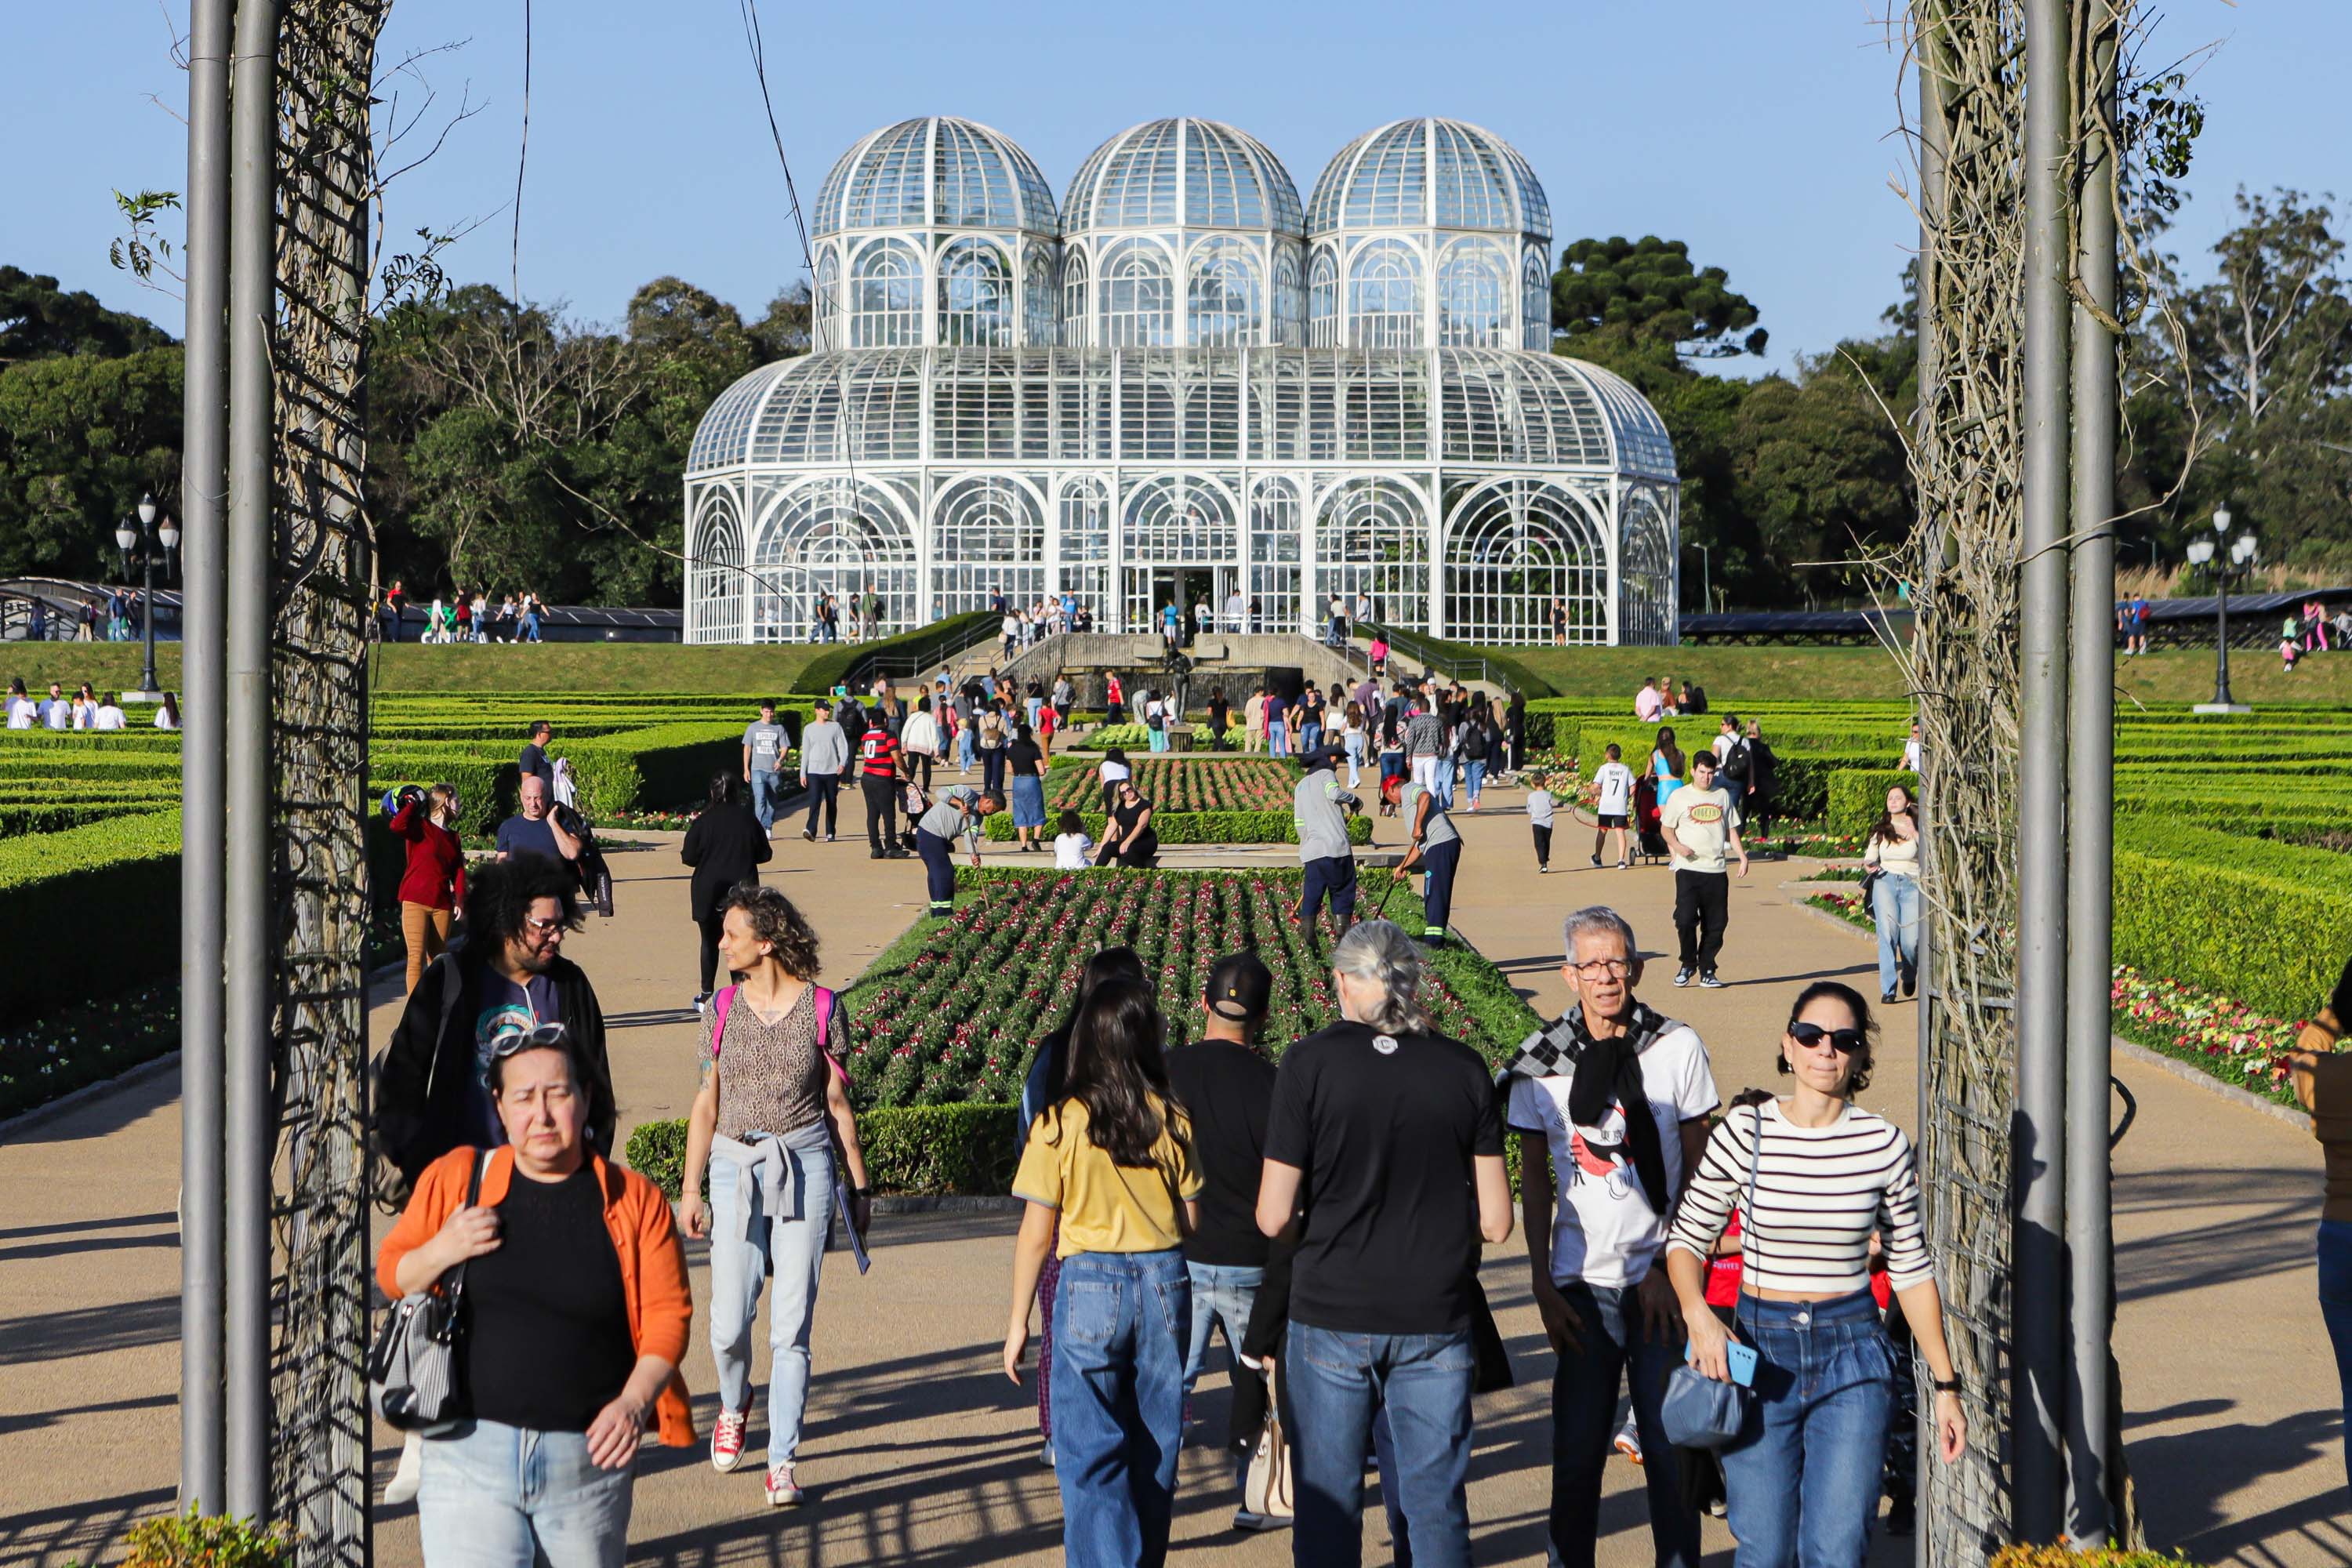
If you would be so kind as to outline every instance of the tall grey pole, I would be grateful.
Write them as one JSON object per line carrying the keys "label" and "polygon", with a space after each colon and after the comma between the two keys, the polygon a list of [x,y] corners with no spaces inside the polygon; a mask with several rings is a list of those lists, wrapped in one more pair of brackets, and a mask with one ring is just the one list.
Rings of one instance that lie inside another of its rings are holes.
{"label": "tall grey pole", "polygon": [[217,1513],[224,1502],[223,1058],[222,902],[224,542],[226,428],[226,331],[229,76],[232,0],[191,0],[183,474],[180,510],[184,533],[181,706],[183,733],[182,968],[182,1279],[181,1508]]}
{"label": "tall grey pole", "polygon": [[[1916,272],[1915,324],[1918,392],[1915,438],[1924,448],[1937,440],[1937,385],[1940,367],[1931,312],[1937,292],[1937,270],[1943,222],[1947,129],[1939,75],[1941,52],[1940,15],[1929,6],[1919,6],[1916,42],[1921,138],[1919,158],[1922,228]],[[1916,1119],[1913,1131],[1914,1148],[1925,1148],[1930,1126],[1934,1088],[1932,1065],[1937,1005],[1933,934],[1937,927],[1923,911],[1916,951]],[[1917,1465],[1914,1479],[1920,1560],[1930,1561],[1937,1534],[1930,1511],[1931,1466]],[[1922,515],[1921,581],[1929,581],[1941,567],[1941,519]],[[1943,759],[1931,752],[1922,758],[1920,803],[1924,821],[1934,823],[1937,807],[1934,784]],[[1922,832],[1919,842],[1922,891],[1937,887],[1933,832]],[[1916,1423],[1917,1452],[1930,1453],[1933,1402],[1923,1402]]]}
{"label": "tall grey pole", "polygon": [[271,604],[274,262],[277,0],[239,0],[236,10],[231,218],[229,515],[227,531],[226,948],[227,1500],[231,1512],[262,1521],[269,1512],[270,1193],[277,1129],[271,1109],[271,1041],[275,921],[269,905]]}
{"label": "tall grey pole", "polygon": [[2027,0],[2026,67],[2024,334],[2019,797],[2018,970],[2015,1012],[2018,1108],[2013,1133],[2013,1176],[2017,1196],[2013,1250],[2012,1525],[2019,1542],[2054,1542],[2063,1527],[2064,1479],[2061,1450],[2067,1318],[2064,1296],[2066,942],[2066,802],[2068,558],[2063,544],[2069,519],[2069,237],[2063,175],[2070,129],[2070,0]]}
{"label": "tall grey pole", "polygon": [[[2116,454],[2117,429],[2117,340],[2090,310],[2078,302],[2073,312],[2073,666],[2069,779],[2065,1224],[2068,1261],[2072,1377],[2064,1426],[2072,1483],[2067,1537],[2084,1547],[2105,1545],[2111,1531],[2108,1461],[2117,1449],[2110,1422],[2110,1309],[2113,1272],[2108,1111],[2111,1062],[2111,923]],[[2099,133],[2084,142],[2076,270],[2085,294],[2112,320],[2116,302],[2116,149]],[[2117,42],[2115,16],[2105,0],[2092,0],[2101,15],[2091,39],[2099,119],[2112,123]]]}

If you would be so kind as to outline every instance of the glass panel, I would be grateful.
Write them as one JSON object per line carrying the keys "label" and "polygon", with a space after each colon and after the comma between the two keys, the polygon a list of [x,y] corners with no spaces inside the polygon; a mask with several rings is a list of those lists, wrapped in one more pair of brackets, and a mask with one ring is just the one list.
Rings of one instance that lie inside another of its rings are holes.
{"label": "glass panel", "polygon": [[937,613],[942,616],[985,608],[999,590],[1024,607],[1045,593],[1045,528],[1042,510],[1029,488],[1004,475],[987,475],[959,479],[941,491],[934,504],[932,535]]}
{"label": "glass panel", "polygon": [[1478,644],[1532,645],[1596,645],[1607,640],[1608,578],[1604,534],[1590,511],[1571,493],[1538,479],[1512,479],[1487,487],[1456,510],[1448,535],[1445,577],[1447,637]]}
{"label": "glass panel", "polygon": [[1427,503],[1419,491],[1400,480],[1385,478],[1361,478],[1346,480],[1324,500],[1318,519],[1318,585],[1320,593],[1339,595],[1350,605],[1360,594],[1370,594],[1373,602],[1373,619],[1412,627],[1426,624],[1428,579]]}
{"label": "glass panel", "polygon": [[968,238],[951,242],[940,255],[939,290],[941,342],[949,344],[1010,345],[1015,339],[1012,274],[1003,251],[985,240]]}
{"label": "glass panel", "polygon": [[1421,259],[1410,245],[1399,239],[1377,239],[1361,247],[1349,258],[1348,281],[1349,319],[1347,342],[1358,349],[1390,349],[1423,346]]}
{"label": "glass panel", "polygon": [[1100,300],[1098,345],[1107,348],[1171,345],[1174,341],[1174,288],[1170,254],[1156,241],[1132,237],[1114,243],[1105,254],[1097,291]]}
{"label": "glass panel", "polygon": [[1308,342],[1315,347],[1336,347],[1338,333],[1338,267],[1335,250],[1328,245],[1316,246],[1310,267],[1308,291]]}
{"label": "glass panel", "polygon": [[815,623],[814,608],[822,595],[834,595],[840,608],[845,629],[854,625],[850,595],[871,591],[882,597],[881,631],[887,636],[919,624],[914,539],[897,503],[874,485],[835,478],[816,480],[792,493],[769,511],[753,554],[752,642],[777,642],[805,639]]}
{"label": "glass panel", "polygon": [[724,491],[713,491],[704,502],[696,533],[695,559],[690,565],[689,594],[696,607],[694,641],[700,643],[734,643],[743,640],[743,616],[748,596],[748,582],[743,574],[740,531],[732,497]]}
{"label": "glass panel", "polygon": [[1663,645],[1674,640],[1676,619],[1674,582],[1675,499],[1672,492],[1656,492],[1645,487],[1630,491],[1622,500],[1623,520],[1621,549],[1619,641],[1630,645]]}
{"label": "glass panel", "polygon": [[1300,613],[1301,508],[1296,486],[1286,479],[1263,479],[1255,484],[1251,500],[1244,612],[1242,624],[1235,625],[1229,605],[1218,605],[1221,623],[1227,631],[1293,632],[1305,630]]}
{"label": "glass panel", "polygon": [[1506,310],[1510,275],[1507,255],[1486,241],[1455,241],[1444,251],[1438,281],[1439,336],[1440,344],[1500,348],[1510,346],[1506,335]]}
{"label": "glass panel", "polygon": [[854,347],[912,346],[922,342],[923,297],[922,260],[910,244],[894,237],[870,242],[861,248],[853,266],[850,344]]}
{"label": "glass panel", "polygon": [[1195,245],[1192,254],[1187,302],[1187,342],[1195,347],[1239,347],[1264,342],[1262,282],[1257,259],[1247,242],[1234,238],[1215,238]]}

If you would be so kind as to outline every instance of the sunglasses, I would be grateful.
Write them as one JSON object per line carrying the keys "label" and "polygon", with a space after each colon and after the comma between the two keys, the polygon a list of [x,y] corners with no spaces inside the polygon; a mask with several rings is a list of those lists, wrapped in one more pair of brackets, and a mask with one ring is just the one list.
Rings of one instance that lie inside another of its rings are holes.
{"label": "sunglasses", "polygon": [[560,1046],[567,1039],[567,1026],[560,1021],[537,1024],[527,1027],[519,1025],[508,1026],[493,1037],[490,1048],[493,1058],[503,1058],[526,1049]]}
{"label": "sunglasses", "polygon": [[1797,1022],[1789,1026],[1789,1035],[1801,1046],[1810,1047],[1826,1040],[1838,1054],[1852,1056],[1861,1051],[1866,1044],[1865,1033],[1858,1028],[1845,1028],[1832,1031],[1809,1022]]}

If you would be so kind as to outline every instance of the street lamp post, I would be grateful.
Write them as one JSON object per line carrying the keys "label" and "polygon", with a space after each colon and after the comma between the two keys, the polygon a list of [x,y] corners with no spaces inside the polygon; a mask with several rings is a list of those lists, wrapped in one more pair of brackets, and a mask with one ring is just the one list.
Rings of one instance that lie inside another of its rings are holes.
{"label": "street lamp post", "polygon": [[2226,507],[2217,509],[2212,519],[2213,538],[2200,537],[2191,541],[2183,552],[2190,566],[2210,566],[2217,586],[2217,657],[2215,694],[2211,702],[2194,706],[2194,712],[2225,714],[2249,712],[2247,706],[2234,702],[2229,682],[2227,595],[2231,578],[2250,574],[2257,552],[2257,542],[2252,532],[2242,532],[2231,541],[2225,556],[2221,557],[2220,542],[2229,536],[2232,517]]}
{"label": "street lamp post", "polygon": [[159,516],[159,508],[152,494],[142,495],[136,510],[136,522],[126,517],[118,525],[114,534],[128,577],[132,550],[137,549],[143,575],[142,597],[144,654],[140,692],[128,694],[144,701],[161,700],[155,661],[154,600],[155,566],[160,547],[168,572],[170,557],[180,542],[180,531],[169,515]]}

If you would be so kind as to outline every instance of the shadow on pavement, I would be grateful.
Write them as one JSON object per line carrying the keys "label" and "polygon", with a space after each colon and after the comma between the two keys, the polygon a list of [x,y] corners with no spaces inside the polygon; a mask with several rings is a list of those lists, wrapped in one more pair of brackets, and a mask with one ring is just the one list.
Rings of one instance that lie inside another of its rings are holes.
{"label": "shadow on pavement", "polygon": [[2114,1187],[2119,1230],[2126,1216],[2156,1215],[2166,1222],[2162,1233],[2121,1242],[2116,1248],[2117,1286],[2122,1300],[2137,1301],[2314,1267],[2314,1232],[2320,1195],[2320,1174],[2315,1167],[2234,1170],[2231,1181],[2217,1189],[2210,1170],[2181,1168],[2118,1174]]}
{"label": "shadow on pavement", "polygon": [[[2230,1500],[2241,1488],[2261,1478],[2284,1473],[2312,1461],[2331,1462],[2342,1439],[2342,1416],[2337,1411],[2315,1408],[2266,1424],[2207,1424],[2191,1432],[2130,1441],[2126,1451],[2150,1537],[2200,1562],[2221,1563],[2242,1552],[2253,1563],[2319,1562],[2352,1564],[2352,1525],[2348,1525],[2345,1493],[2340,1487],[2260,1513],[2231,1519]],[[2299,1537],[2310,1554],[2283,1552],[2281,1537]]]}
{"label": "shadow on pavement", "polygon": [[0,1321],[0,1364],[15,1364],[110,1352],[177,1340],[180,1329],[181,1301],[177,1296],[166,1296]]}

